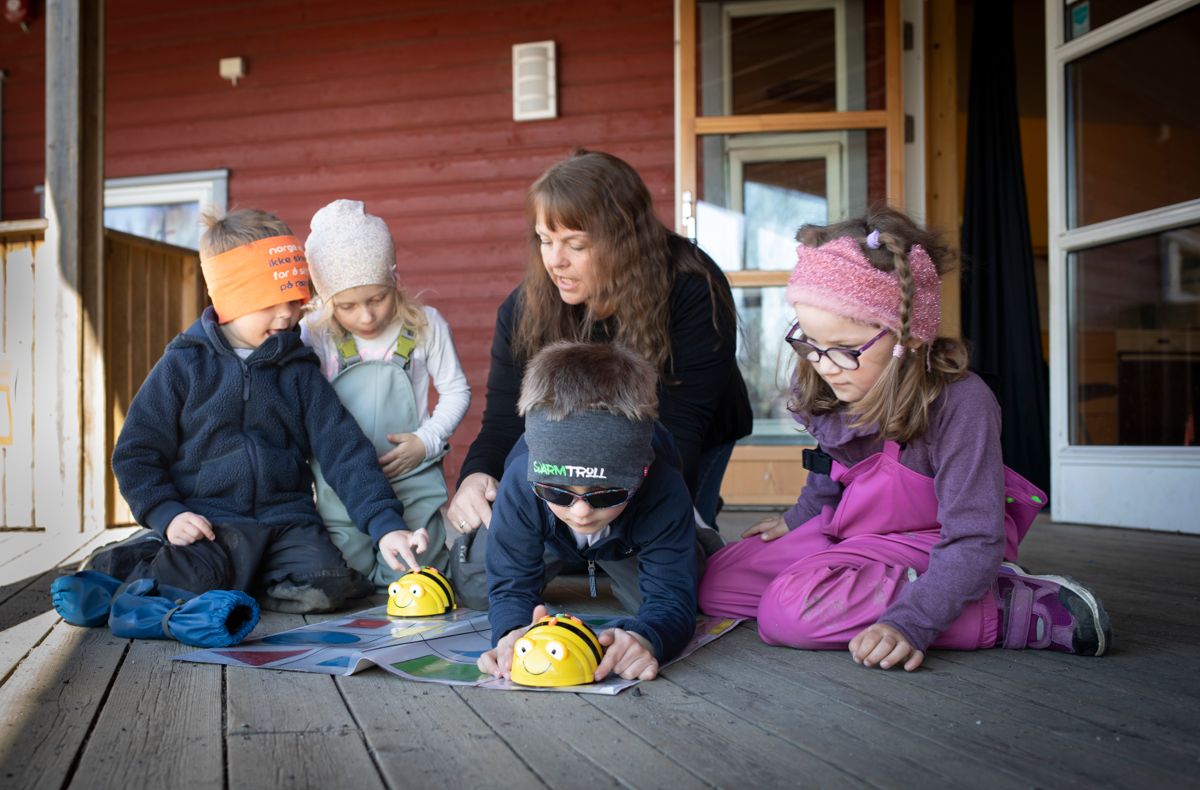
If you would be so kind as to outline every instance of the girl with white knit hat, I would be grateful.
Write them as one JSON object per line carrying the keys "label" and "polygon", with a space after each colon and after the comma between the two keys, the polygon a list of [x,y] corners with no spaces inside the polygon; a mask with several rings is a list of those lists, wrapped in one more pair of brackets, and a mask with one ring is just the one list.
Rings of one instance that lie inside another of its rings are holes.
{"label": "girl with white knit hat", "polygon": [[[440,462],[450,437],[468,410],[471,392],[456,353],[449,326],[436,309],[422,305],[400,285],[392,239],[384,219],[366,213],[362,201],[339,199],[315,212],[306,246],[311,282],[317,293],[302,324],[302,335],[320,359],[323,372],[376,448],[382,468],[404,508],[404,518],[417,540],[424,531],[428,538],[416,556],[420,563],[446,570],[448,555],[440,509],[448,497]],[[314,464],[318,508],[334,541],[350,566],[367,575],[381,589],[408,571],[398,559],[378,551],[369,536],[356,528]],[[430,383],[438,393],[438,404],[431,414],[428,407]]]}

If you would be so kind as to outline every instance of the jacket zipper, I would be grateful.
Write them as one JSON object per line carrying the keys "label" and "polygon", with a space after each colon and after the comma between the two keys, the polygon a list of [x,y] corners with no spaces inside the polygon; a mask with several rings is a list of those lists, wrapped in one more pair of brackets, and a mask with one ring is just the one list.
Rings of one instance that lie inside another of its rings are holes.
{"label": "jacket zipper", "polygon": [[250,395],[250,372],[247,364],[243,361],[238,359],[242,369],[243,381],[243,393],[242,391],[243,402],[248,402]]}
{"label": "jacket zipper", "polygon": [[589,558],[588,563],[588,585],[590,597],[594,598],[597,597],[597,587],[595,573],[595,561]]}

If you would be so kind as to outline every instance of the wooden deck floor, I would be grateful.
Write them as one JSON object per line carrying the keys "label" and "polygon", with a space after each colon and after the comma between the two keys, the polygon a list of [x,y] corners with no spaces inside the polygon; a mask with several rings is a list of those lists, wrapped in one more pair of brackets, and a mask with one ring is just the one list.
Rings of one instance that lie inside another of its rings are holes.
{"label": "wooden deck floor", "polygon": [[[1109,608],[1116,636],[1114,651],[1104,659],[1087,659],[1033,651],[935,652],[917,674],[860,669],[841,652],[803,652],[764,646],[750,622],[663,673],[663,677],[613,698],[489,692],[406,682],[375,669],[347,678],[171,662],[182,647],[173,642],[121,640],[104,629],[78,629],[60,622],[49,607],[48,586],[56,572],[32,573],[0,588],[0,788],[171,788],[644,787],[823,787],[1198,786],[1200,751],[1200,538],[1043,523],[1035,526],[1023,548],[1022,562],[1036,570],[1063,572],[1091,583]],[[267,614],[259,631],[279,630],[303,623],[299,616]],[[723,524],[731,532],[754,517],[737,513]],[[557,588],[559,596],[576,596],[579,588],[570,582]]]}

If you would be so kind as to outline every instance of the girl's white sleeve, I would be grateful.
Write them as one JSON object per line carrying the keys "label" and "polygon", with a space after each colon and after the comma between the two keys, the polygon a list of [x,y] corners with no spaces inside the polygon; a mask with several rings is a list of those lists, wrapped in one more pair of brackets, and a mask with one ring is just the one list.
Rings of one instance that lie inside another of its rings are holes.
{"label": "girl's white sleeve", "polygon": [[433,384],[438,394],[438,402],[432,414],[415,432],[425,446],[427,458],[434,457],[440,453],[465,415],[470,405],[470,388],[456,352],[449,325],[436,309],[426,306],[425,311],[428,322],[426,342],[427,367]]}
{"label": "girl's white sleeve", "polygon": [[314,350],[319,360],[322,373],[327,380],[332,380],[337,372],[336,352],[329,332],[321,330],[314,330],[305,319],[300,322],[300,333],[302,342]]}

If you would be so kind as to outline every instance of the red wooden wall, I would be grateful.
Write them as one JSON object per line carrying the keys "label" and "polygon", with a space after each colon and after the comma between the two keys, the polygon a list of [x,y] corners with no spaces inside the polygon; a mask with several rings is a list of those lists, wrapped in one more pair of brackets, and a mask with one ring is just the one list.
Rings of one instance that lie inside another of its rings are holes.
{"label": "red wooden wall", "polygon": [[[607,150],[629,160],[648,182],[663,220],[669,222],[673,206],[673,13],[671,0],[595,0],[587,3],[528,0],[342,0],[225,0],[188,4],[143,0],[107,0],[106,176],[117,177],[228,167],[230,205],[274,210],[304,236],[313,211],[336,197],[363,199],[370,211],[386,218],[395,238],[400,269],[409,286],[448,318],[475,396],[471,412],[455,435],[446,473],[453,486],[466,447],[479,428],[495,307],[520,279],[525,259],[524,189],[544,168],[577,145]],[[3,109],[3,219],[30,218],[39,210],[33,187],[43,180],[43,25],[36,20],[28,35],[0,21],[0,68],[8,70]],[[558,43],[559,119],[515,124],[511,119],[511,45],[546,38]],[[217,76],[220,57],[243,56],[248,74],[235,87]]]}

